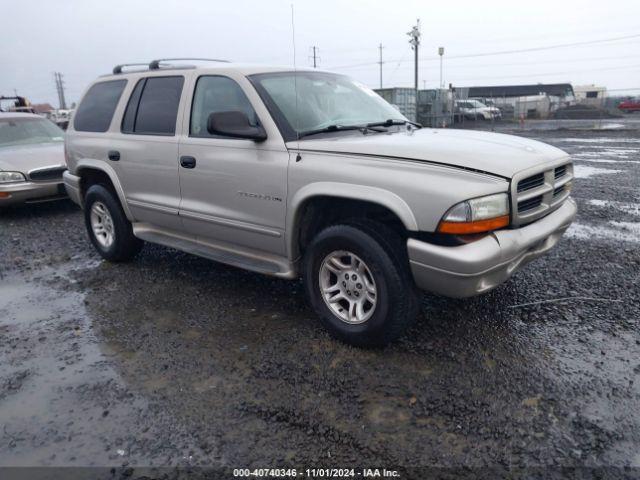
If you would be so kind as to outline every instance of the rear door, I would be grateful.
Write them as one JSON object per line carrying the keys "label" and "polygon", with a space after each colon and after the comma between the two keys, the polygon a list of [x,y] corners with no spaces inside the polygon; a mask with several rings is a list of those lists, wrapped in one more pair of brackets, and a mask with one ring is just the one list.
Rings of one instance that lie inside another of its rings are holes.
{"label": "rear door", "polygon": [[[192,101],[185,113],[185,133],[179,148],[179,156],[183,165],[179,170],[182,199],[180,207],[180,214],[185,230],[189,233],[198,237],[279,254],[285,253],[284,234],[286,207],[287,171],[289,156],[283,141],[256,92],[246,78],[215,74],[203,74],[194,78]],[[267,140],[259,143],[252,140],[223,137],[207,133],[207,119],[212,112],[240,111],[246,114],[251,122],[260,123],[267,131]]]}
{"label": "rear door", "polygon": [[181,224],[178,214],[180,199],[180,193],[178,167],[178,138],[176,133],[181,127],[181,109],[185,78],[181,75],[167,75],[160,76],[147,76],[138,80],[130,95],[121,123],[121,133],[113,140],[111,148],[120,158],[112,163],[118,167],[118,176],[122,184],[129,207],[136,221],[143,222],[166,228],[180,230]]}

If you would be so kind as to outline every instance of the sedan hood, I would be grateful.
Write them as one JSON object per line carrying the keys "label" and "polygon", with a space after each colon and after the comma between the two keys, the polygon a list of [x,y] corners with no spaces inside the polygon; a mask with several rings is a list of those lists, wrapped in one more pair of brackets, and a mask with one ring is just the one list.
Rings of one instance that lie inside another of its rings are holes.
{"label": "sedan hood", "polygon": [[[392,133],[386,134],[344,135],[321,138],[299,140],[300,150],[324,151],[334,153],[401,158],[439,164],[480,171],[508,178],[520,171],[569,156],[566,152],[544,143],[515,136],[477,131],[449,129],[430,129],[424,128],[410,132]],[[289,149],[297,148],[297,142],[293,141],[288,144]]]}
{"label": "sedan hood", "polygon": [[9,171],[17,171],[26,174],[28,171],[39,168],[53,166],[65,166],[64,149],[64,144],[61,142],[48,143],[0,147],[0,170]]}

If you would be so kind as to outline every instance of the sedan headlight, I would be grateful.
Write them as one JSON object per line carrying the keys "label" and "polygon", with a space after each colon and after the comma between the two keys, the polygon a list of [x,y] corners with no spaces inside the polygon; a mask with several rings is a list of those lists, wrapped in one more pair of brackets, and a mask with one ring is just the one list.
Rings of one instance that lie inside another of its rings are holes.
{"label": "sedan headlight", "polygon": [[21,172],[16,172],[0,171],[0,183],[9,183],[20,182],[27,181],[25,177]]}
{"label": "sedan headlight", "polygon": [[468,200],[460,203],[452,207],[443,217],[438,227],[438,232],[452,234],[469,234],[485,232],[508,226],[510,221],[509,214],[509,199],[507,193],[500,193]]}

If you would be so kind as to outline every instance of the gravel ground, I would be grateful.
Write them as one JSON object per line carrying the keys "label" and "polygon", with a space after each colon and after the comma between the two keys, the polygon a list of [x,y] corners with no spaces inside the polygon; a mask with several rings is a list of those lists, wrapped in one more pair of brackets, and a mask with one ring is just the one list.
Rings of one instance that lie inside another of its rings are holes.
{"label": "gravel ground", "polygon": [[640,134],[634,131],[520,131],[516,133],[555,144],[573,154],[578,178],[574,188],[580,217],[554,251],[526,267],[506,284],[481,297],[460,301],[425,295],[418,322],[401,341],[382,350],[359,350],[334,341],[319,327],[304,300],[300,284],[249,273],[162,247],[148,244],[134,263],[113,265],[100,260],[88,242],[80,211],[69,202],[15,208],[0,214],[0,466],[106,466],[319,467],[481,467],[640,466],[640,332],[640,254]]}

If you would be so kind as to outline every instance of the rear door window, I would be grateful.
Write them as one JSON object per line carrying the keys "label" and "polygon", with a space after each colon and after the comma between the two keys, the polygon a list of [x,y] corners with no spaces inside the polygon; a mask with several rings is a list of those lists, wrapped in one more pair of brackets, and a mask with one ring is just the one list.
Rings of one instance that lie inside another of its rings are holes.
{"label": "rear door window", "polygon": [[123,79],[121,80],[107,81],[94,84],[86,93],[75,114],[74,121],[74,127],[76,131],[97,132],[106,132],[109,127],[116,108],[127,81]]}
{"label": "rear door window", "polygon": [[184,81],[184,76],[172,76],[170,77],[150,77],[140,80],[133,91],[128,103],[122,124],[122,132],[139,134],[175,136],[177,114]]}

